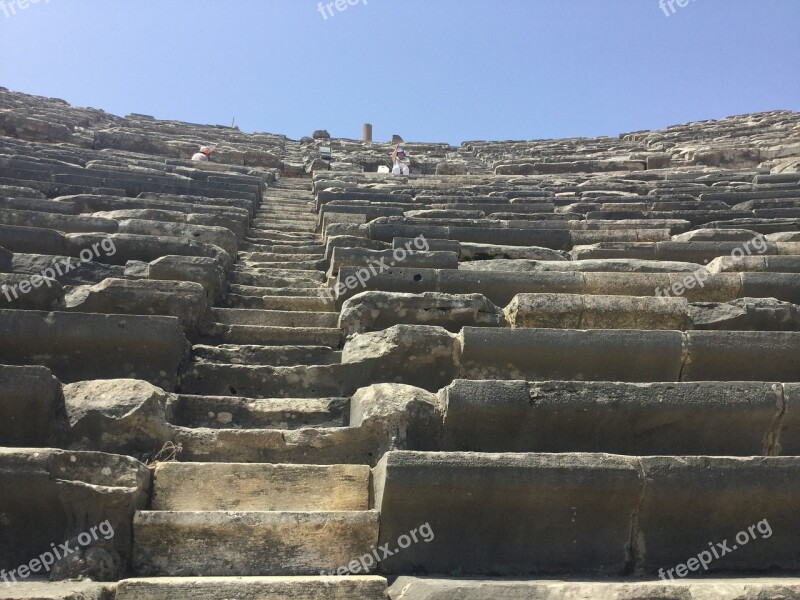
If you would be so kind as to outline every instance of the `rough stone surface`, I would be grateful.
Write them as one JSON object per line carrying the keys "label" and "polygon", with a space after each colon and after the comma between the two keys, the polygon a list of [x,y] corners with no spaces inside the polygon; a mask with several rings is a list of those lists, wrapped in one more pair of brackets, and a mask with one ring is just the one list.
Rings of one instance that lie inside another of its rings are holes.
{"label": "rough stone surface", "polygon": [[505,321],[502,311],[487,299],[479,294],[467,295],[454,295],[434,293],[410,294],[379,292],[365,292],[347,300],[343,305],[340,315],[339,325],[346,336],[369,331],[382,330],[398,324],[427,325],[439,326],[456,333],[465,325],[495,327],[504,325]]}
{"label": "rough stone surface", "polygon": [[[65,577],[88,576],[98,579],[118,579],[123,573],[130,557],[131,539],[131,521],[134,511],[146,506],[151,475],[145,466],[132,458],[99,453],[41,449],[0,449],[0,483],[4,492],[0,497],[0,515],[4,516],[4,534],[0,549],[0,562],[5,565],[22,565],[50,550],[52,544],[69,543],[76,551],[56,562],[51,573]],[[108,572],[108,561],[99,559],[98,554],[111,558],[116,572]],[[96,528],[91,540],[82,543],[81,533],[91,534],[91,527]],[[93,548],[103,549],[105,553],[90,553]]]}
{"label": "rough stone surface", "polygon": [[149,383],[137,380],[123,379],[80,382],[63,386],[69,426],[68,436],[71,448],[112,452],[119,452],[136,456],[155,455],[170,438],[166,415],[168,394]]}
{"label": "rough stone surface", "polygon": [[45,447],[54,445],[64,423],[65,412],[64,401],[60,382],[45,367],[29,366],[16,367],[0,365],[0,445],[10,447]]}
{"label": "rough stone surface", "polygon": [[395,383],[408,383],[412,381],[418,386],[430,391],[435,391],[453,379],[457,371],[459,347],[457,337],[440,327],[398,325],[380,332],[368,333],[355,336],[345,344],[342,356],[342,364],[358,364],[368,369],[374,380]]}

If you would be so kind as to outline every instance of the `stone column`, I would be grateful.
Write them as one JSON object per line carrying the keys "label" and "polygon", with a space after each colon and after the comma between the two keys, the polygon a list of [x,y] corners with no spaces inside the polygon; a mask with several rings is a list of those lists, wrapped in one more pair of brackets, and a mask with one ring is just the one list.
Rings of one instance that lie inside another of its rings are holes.
{"label": "stone column", "polygon": [[373,129],[372,124],[367,123],[362,126],[362,141],[364,142],[371,143],[373,140]]}

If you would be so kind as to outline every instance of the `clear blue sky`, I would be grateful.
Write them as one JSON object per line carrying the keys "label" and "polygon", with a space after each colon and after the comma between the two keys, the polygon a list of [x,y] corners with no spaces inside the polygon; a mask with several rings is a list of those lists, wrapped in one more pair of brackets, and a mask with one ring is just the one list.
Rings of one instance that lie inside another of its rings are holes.
{"label": "clear blue sky", "polygon": [[75,105],[92,106],[123,115],[132,112],[196,122],[229,125],[234,117],[243,130],[283,133],[297,139],[321,127],[340,137],[359,137],[362,122],[373,122],[377,141],[397,133],[409,140],[455,142],[473,139],[507,139],[607,135],[689,121],[778,108],[800,109],[800,0],[692,0],[667,18],[656,0],[366,0],[324,19],[315,0],[43,0],[13,14],[5,1],[8,18],[0,7],[0,85],[16,91],[63,98]]}

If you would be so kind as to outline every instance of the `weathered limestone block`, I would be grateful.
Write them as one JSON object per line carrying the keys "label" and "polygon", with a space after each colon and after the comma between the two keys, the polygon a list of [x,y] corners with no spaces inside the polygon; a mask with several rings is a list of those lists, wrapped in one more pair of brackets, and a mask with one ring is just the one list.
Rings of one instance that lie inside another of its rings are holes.
{"label": "weathered limestone block", "polygon": [[72,130],[66,125],[28,116],[9,110],[0,110],[0,127],[6,135],[28,141],[41,142],[62,142],[69,141],[72,135]]}
{"label": "weathered limestone block", "polygon": [[0,273],[0,308],[5,309],[34,310],[52,310],[57,308],[64,295],[64,291],[61,285],[53,279],[40,276],[14,273]]}
{"label": "weathered limestone block", "polygon": [[429,525],[434,537],[427,543],[423,540],[381,562],[382,572],[389,575],[406,573],[423,564],[429,574],[450,574],[457,571],[467,574],[495,575],[561,572],[603,574],[620,574],[628,561],[626,547],[630,541],[630,520],[642,494],[637,459],[603,454],[498,454],[391,452],[384,456],[374,471],[376,508],[381,510],[380,542],[396,547],[398,538],[423,524]]}
{"label": "weathered limestone block", "polygon": [[4,248],[0,247],[0,273],[4,273],[12,271],[13,266],[13,258],[14,254]]}
{"label": "weathered limestone block", "polygon": [[377,384],[358,390],[351,399],[350,426],[364,428],[375,432],[375,437],[382,442],[378,455],[381,456],[391,450],[438,450],[440,446],[443,413],[443,409],[436,394],[408,385],[390,384]]}
{"label": "weathered limestone block", "polygon": [[388,243],[368,239],[367,237],[349,236],[327,236],[326,241],[325,258],[330,260],[336,248],[365,248],[373,250],[385,250],[389,248]]}
{"label": "weathered limestone block", "polygon": [[61,381],[66,383],[99,379],[120,378],[142,379],[169,391],[175,388],[179,364],[188,356],[190,347],[177,318],[157,316],[131,316],[78,313],[0,310],[0,363],[13,364],[38,364],[50,368]]}
{"label": "weathered limestone block", "polygon": [[466,175],[468,171],[466,163],[462,162],[449,161],[447,162],[442,162],[437,165],[435,174],[438,176]]}
{"label": "weathered limestone block", "polygon": [[370,484],[370,468],[365,465],[320,465],[192,463],[164,462],[157,465],[154,473],[152,510],[186,511],[238,510],[243,511],[312,511],[316,510],[339,511],[369,510]]}
{"label": "weathered limestone block", "polygon": [[651,381],[679,381],[684,358],[684,336],[680,331],[578,330],[535,329],[496,329],[465,327],[460,334],[462,351],[461,362],[461,376],[468,379],[520,379],[531,380],[544,379],[646,382]]}
{"label": "weathered limestone block", "polygon": [[175,238],[187,241],[199,242],[220,247],[232,257],[237,257],[238,244],[235,234],[227,228],[166,222],[130,219],[119,221],[119,232],[129,234],[160,237]]}
{"label": "weathered limestone block", "polygon": [[138,576],[260,576],[319,575],[321,571],[335,570],[368,552],[378,541],[379,513],[374,511],[324,512],[186,512],[138,511],[134,518],[135,541],[134,552],[134,570]]}
{"label": "weathered limestone block", "polygon": [[666,298],[621,296],[550,294],[519,294],[503,311],[511,328],[595,329],[683,330],[687,329],[689,304],[685,298]]}
{"label": "weathered limestone block", "polygon": [[[81,251],[99,247],[95,260],[108,264],[124,266],[130,259],[148,262],[170,255],[207,257],[217,259],[224,268],[231,268],[234,259],[223,249],[216,245],[170,237],[118,233],[105,236],[98,234],[67,234],[63,239],[63,249],[58,252],[42,252],[50,254],[65,254],[69,256],[78,257]],[[106,248],[113,246],[113,254],[104,251],[102,244],[105,239]],[[2,235],[2,226],[0,226],[0,235]]]}
{"label": "weathered limestone block", "polygon": [[605,452],[628,455],[703,455],[748,456],[780,454],[784,446],[790,453],[800,442],[796,424],[780,420],[786,409],[783,385],[778,383],[705,382],[701,383],[648,383],[636,384],[609,382],[511,381],[477,381],[457,380],[439,393],[446,410],[442,450],[493,452]]}
{"label": "weathered limestone block", "polygon": [[100,232],[115,233],[118,228],[118,224],[115,220],[82,215],[76,216],[34,211],[0,208],[0,223],[5,225],[27,227],[36,227],[69,233],[92,232]]}
{"label": "weathered limestone block", "polygon": [[779,598],[783,600],[800,600],[800,579],[789,577],[761,578],[723,578],[717,579],[706,576],[702,579],[680,579],[663,581],[659,578],[621,582],[533,580],[496,581],[455,579],[428,579],[402,576],[397,579],[388,590],[390,600],[498,600],[566,599],[641,600],[737,600],[763,598]]}
{"label": "weathered limestone block", "polygon": [[691,273],[596,273],[592,272],[583,274],[584,282],[583,293],[595,295],[651,296],[666,297],[682,297],[692,302],[713,301],[728,301],[736,299],[742,291],[742,279],[737,273],[711,274],[702,269]]}
{"label": "weathered limestone block", "polygon": [[[397,265],[409,267],[440,269],[457,269],[459,264],[458,255],[454,252],[420,251],[415,250],[411,253],[388,250],[374,250],[363,248],[350,248],[334,247],[330,262],[328,277],[335,277],[342,266],[351,266],[367,268],[372,265],[369,275],[372,276],[372,271],[382,271]],[[404,256],[402,260],[397,259]]]}
{"label": "weathered limestone block", "polygon": [[628,259],[586,260],[566,261],[562,260],[554,261],[544,261],[524,259],[493,259],[459,263],[458,269],[468,271],[537,272],[608,272],[631,273],[692,273],[704,269],[702,265],[693,263]]}
{"label": "weathered limestone block", "polygon": [[345,336],[383,329],[399,324],[439,326],[453,332],[458,332],[465,325],[492,327],[505,326],[503,311],[480,294],[464,295],[453,295],[430,292],[419,294],[410,294],[383,292],[364,292],[349,299],[343,304],[338,324]]}
{"label": "weathered limestone block", "polygon": [[35,189],[22,186],[6,185],[0,185],[0,198],[7,199],[39,199],[43,200],[47,197],[43,193]]}
{"label": "weathered limestone block", "polygon": [[800,333],[792,332],[752,331],[692,331],[686,333],[688,356],[681,374],[682,381],[769,381],[800,382],[800,363],[797,359],[800,354]]}
{"label": "weathered limestone block", "polygon": [[788,232],[775,233],[767,235],[766,237],[769,241],[785,243],[787,242],[792,243],[800,242],[800,232],[796,231]]}
{"label": "weathered limestone block", "polygon": [[119,583],[116,594],[116,600],[184,600],[189,597],[204,600],[223,598],[230,600],[309,600],[338,598],[352,600],[386,600],[387,582],[383,577],[361,575],[324,578],[316,576],[262,577],[237,578],[233,577],[204,577],[200,579],[170,578],[141,578],[126,580]]}
{"label": "weathered limestone block", "polygon": [[152,280],[177,281],[195,282],[203,286],[210,301],[215,302],[220,300],[227,294],[227,279],[225,271],[216,259],[204,257],[170,256],[164,256],[150,263],[147,269],[147,277]]}
{"label": "weathered limestone block", "polygon": [[307,160],[304,166],[304,169],[307,174],[312,174],[319,171],[327,171],[331,170],[331,164],[327,161],[320,158],[316,158],[312,160]]}
{"label": "weathered limestone block", "polygon": [[55,230],[30,227],[22,227],[0,224],[0,246],[14,253],[26,253],[52,255],[59,255],[64,254],[65,242],[65,235]]}
{"label": "weathered limestone block", "polygon": [[276,155],[273,153],[249,148],[245,150],[244,163],[246,166],[257,167],[261,167],[273,169],[284,169],[284,162]]}
{"label": "weathered limestone block", "polygon": [[72,289],[66,294],[64,301],[66,310],[87,313],[150,315],[174,316],[178,318],[182,327],[188,332],[194,332],[210,311],[210,301],[204,288],[199,283],[175,281],[141,280],[108,279],[94,286],[79,286]]}
{"label": "weathered limestone block", "polygon": [[[654,574],[661,568],[671,568],[704,551],[708,552],[707,563],[708,569],[696,568],[696,572],[732,572],[797,571],[800,561],[796,549],[800,541],[800,458],[794,457],[715,458],[705,457],[642,457],[640,461],[646,485],[632,537],[638,570]],[[720,554],[719,559],[711,553],[709,544],[721,543],[727,540],[729,552],[715,545]]]}
{"label": "weathered limestone block", "polygon": [[91,452],[81,452],[47,449],[0,449],[0,515],[4,516],[3,539],[0,545],[0,563],[9,570],[18,565],[26,565],[63,544],[68,541],[72,553],[56,561],[50,573],[52,579],[87,577],[97,580],[115,580],[124,575],[131,553],[132,530],[131,524],[134,511],[146,507],[151,476],[145,465],[130,457]]}
{"label": "weathered limestone block", "polygon": [[681,242],[701,241],[712,242],[749,242],[761,236],[756,232],[742,229],[722,229],[710,228],[708,229],[698,229],[683,233],[672,237],[672,241]]}
{"label": "weathered limestone block", "polygon": [[67,436],[69,448],[126,454],[134,456],[154,456],[166,442],[171,440],[166,413],[169,395],[161,389],[143,381],[128,379],[87,381],[64,385],[63,391],[69,425]]}
{"label": "weathered limestone block", "polygon": [[342,364],[357,363],[374,382],[403,383],[412,384],[430,391],[436,391],[454,379],[458,368],[458,338],[441,327],[398,325],[382,331],[356,335],[345,344],[342,355]]}
{"label": "weathered limestone block", "polygon": [[725,303],[694,303],[689,306],[689,317],[693,329],[716,330],[796,331],[800,331],[800,307],[791,303],[778,301],[772,298],[744,298]]}
{"label": "weathered limestone block", "polygon": [[181,154],[180,150],[163,140],[153,136],[127,129],[111,128],[103,130],[95,130],[93,145],[94,149],[102,149],[106,148],[176,158],[180,158]]}
{"label": "weathered limestone block", "polygon": [[64,400],[60,383],[47,368],[35,366],[8,366],[0,365],[0,446],[17,447],[38,447],[55,446],[65,415]]}
{"label": "weathered limestone block", "polygon": [[94,212],[93,216],[117,221],[132,220],[158,221],[172,223],[181,223],[193,225],[219,227],[227,228],[239,237],[243,237],[247,233],[248,223],[246,219],[235,219],[225,214],[205,214],[191,213],[159,209],[126,209],[119,210]]}
{"label": "weathered limestone block", "polygon": [[[33,254],[15,253],[13,259],[13,272],[18,273],[23,273],[31,275],[45,273],[63,285],[90,285],[101,282],[108,278],[122,278],[126,275],[124,268],[117,265],[110,265],[95,261],[84,262],[77,258],[64,256],[52,256]],[[100,252],[104,252],[101,247]]]}
{"label": "weathered limestone block", "polygon": [[89,581],[67,581],[59,582],[29,581],[4,586],[4,600],[115,600],[116,583],[97,583]]}
{"label": "weathered limestone block", "polygon": [[520,259],[554,261],[569,261],[569,255],[565,252],[542,247],[530,246],[512,246],[461,242],[460,247],[460,260],[465,261],[479,261],[497,259]]}
{"label": "weathered limestone block", "polygon": [[656,381],[771,381],[800,382],[800,363],[796,360],[800,347],[800,332],[728,331],[678,331],[511,329],[464,327],[459,336],[462,350],[461,361],[461,377],[469,379],[503,379],[649,382]]}

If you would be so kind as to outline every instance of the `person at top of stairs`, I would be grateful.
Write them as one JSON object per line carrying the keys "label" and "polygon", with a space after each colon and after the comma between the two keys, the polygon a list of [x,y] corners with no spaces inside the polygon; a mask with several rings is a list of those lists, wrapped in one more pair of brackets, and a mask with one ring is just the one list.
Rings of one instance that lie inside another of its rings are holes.
{"label": "person at top of stairs", "polygon": [[199,150],[199,151],[192,156],[192,161],[199,161],[206,162],[210,160],[211,152],[211,148],[203,146]]}
{"label": "person at top of stairs", "polygon": [[410,159],[407,154],[403,145],[401,144],[397,144],[392,155],[393,167],[392,173],[395,175],[409,175],[410,171]]}

